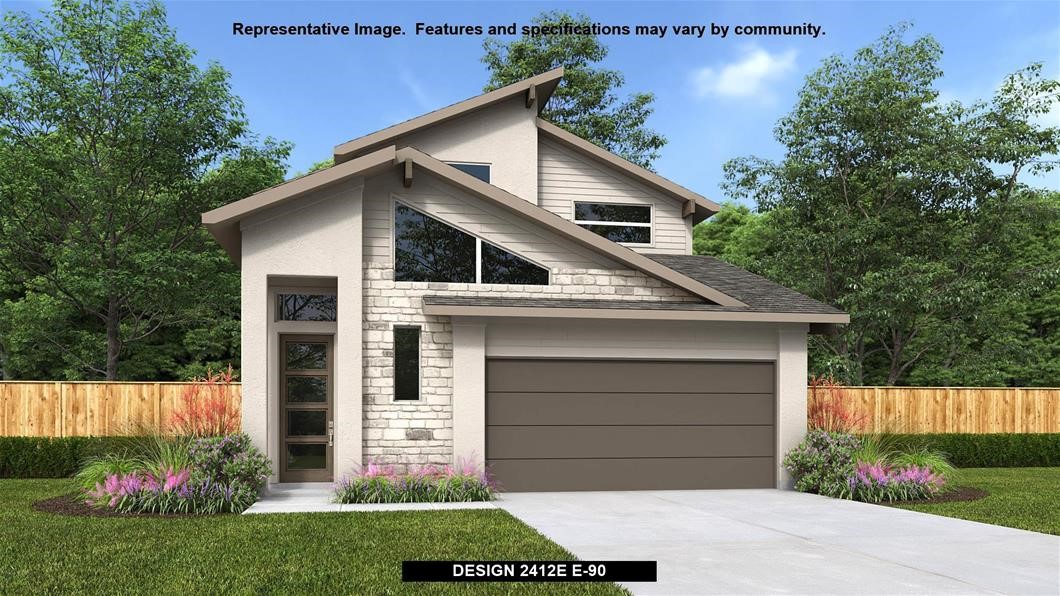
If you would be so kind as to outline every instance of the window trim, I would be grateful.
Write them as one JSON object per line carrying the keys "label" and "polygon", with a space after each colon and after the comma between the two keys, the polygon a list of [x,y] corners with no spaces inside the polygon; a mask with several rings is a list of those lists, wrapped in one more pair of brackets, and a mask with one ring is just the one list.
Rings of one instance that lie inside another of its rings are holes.
{"label": "window trim", "polygon": [[[655,219],[655,205],[629,202],[571,200],[571,215],[573,223],[582,227],[590,225],[596,225],[616,227],[649,227],[650,243],[615,242],[623,246],[642,247],[655,247],[656,233],[654,229]],[[577,204],[594,205],[609,205],[629,207],[643,207],[649,209],[649,222],[625,222],[576,219]]]}
{"label": "window trim", "polygon": [[[391,327],[391,348],[393,353],[392,357],[393,379],[391,402],[397,404],[422,402],[423,398],[423,344],[424,334],[422,325],[416,324],[394,323]],[[412,329],[416,330],[418,339],[417,352],[417,370],[416,393],[417,397],[414,399],[397,399],[397,347],[396,334],[398,329]]]}
{"label": "window trim", "polygon": [[[451,161],[443,161],[448,165],[455,166],[459,165],[482,166],[486,166],[489,172],[489,180],[483,181],[488,184],[492,184],[492,162],[483,162],[463,161],[457,160]],[[474,176],[477,180],[480,178],[462,170],[463,173]]]}
{"label": "window trim", "polygon": [[[426,283],[411,281],[396,281],[397,248],[396,229],[396,207],[400,205],[431,218],[472,237],[476,240],[475,263],[475,285],[519,285],[543,287],[552,284],[552,269],[544,264],[523,255],[498,243],[485,239],[480,236],[435,215],[430,213],[425,209],[415,206],[393,194],[389,215],[390,257],[391,261],[391,279],[396,283]],[[482,273],[482,243],[487,243],[541,268],[547,272],[547,284],[485,284],[481,281]],[[469,283],[467,282],[428,282],[432,283]]]}

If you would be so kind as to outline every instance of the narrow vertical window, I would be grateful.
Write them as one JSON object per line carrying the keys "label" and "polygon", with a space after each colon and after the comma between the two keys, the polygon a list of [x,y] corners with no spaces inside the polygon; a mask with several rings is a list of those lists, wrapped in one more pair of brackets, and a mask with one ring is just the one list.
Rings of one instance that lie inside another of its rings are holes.
{"label": "narrow vertical window", "polygon": [[394,400],[403,401],[419,400],[420,396],[420,339],[421,329],[417,327],[395,327],[393,331],[394,341]]}

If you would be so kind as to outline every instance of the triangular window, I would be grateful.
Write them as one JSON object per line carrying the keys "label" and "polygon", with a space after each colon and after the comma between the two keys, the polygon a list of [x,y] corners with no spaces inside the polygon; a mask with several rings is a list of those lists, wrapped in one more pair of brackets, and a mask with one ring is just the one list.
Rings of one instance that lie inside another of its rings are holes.
{"label": "triangular window", "polygon": [[396,252],[395,281],[413,281],[531,285],[548,285],[550,273],[547,269],[505,250],[455,228],[419,211],[400,203],[395,203],[395,248]]}

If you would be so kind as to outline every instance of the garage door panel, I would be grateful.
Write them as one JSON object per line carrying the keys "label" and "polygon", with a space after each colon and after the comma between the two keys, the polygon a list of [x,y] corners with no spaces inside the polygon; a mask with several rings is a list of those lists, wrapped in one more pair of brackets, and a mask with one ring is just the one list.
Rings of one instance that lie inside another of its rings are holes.
{"label": "garage door panel", "polygon": [[661,393],[513,393],[488,393],[487,425],[610,425],[636,423],[650,425],[690,424],[711,425],[735,424],[744,425],[772,425],[775,418],[773,394]]}
{"label": "garage door panel", "polygon": [[491,469],[501,484],[501,489],[514,492],[529,491],[627,490],[665,490],[743,488],[771,488],[775,486],[773,458],[738,458],[573,459],[501,460],[491,462]]}
{"label": "garage door panel", "polygon": [[760,362],[631,361],[612,360],[498,360],[488,361],[487,392],[633,392],[648,393],[657,392],[690,393],[702,392],[707,385],[713,393],[772,393],[774,383],[773,364]]}
{"label": "garage door panel", "polygon": [[492,460],[509,459],[621,458],[763,457],[771,457],[773,453],[773,426],[663,426],[628,425],[624,426],[507,426],[487,428],[487,450]]}

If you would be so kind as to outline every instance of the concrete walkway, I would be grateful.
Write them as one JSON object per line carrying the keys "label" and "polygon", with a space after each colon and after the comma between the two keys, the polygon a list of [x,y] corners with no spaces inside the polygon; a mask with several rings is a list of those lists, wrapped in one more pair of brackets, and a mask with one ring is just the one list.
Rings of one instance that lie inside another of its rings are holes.
{"label": "concrete walkway", "polygon": [[792,593],[797,594],[950,594],[1060,594],[1060,537],[880,506],[775,490],[516,493],[502,495],[497,504],[584,560],[657,560],[659,582],[626,585],[636,594]]}
{"label": "concrete walkway", "polygon": [[325,512],[401,511],[419,510],[464,509],[479,509],[496,508],[493,502],[420,503],[350,504],[340,504],[333,502],[333,483],[276,483],[269,486],[263,496],[253,505],[242,513],[247,514]]}

